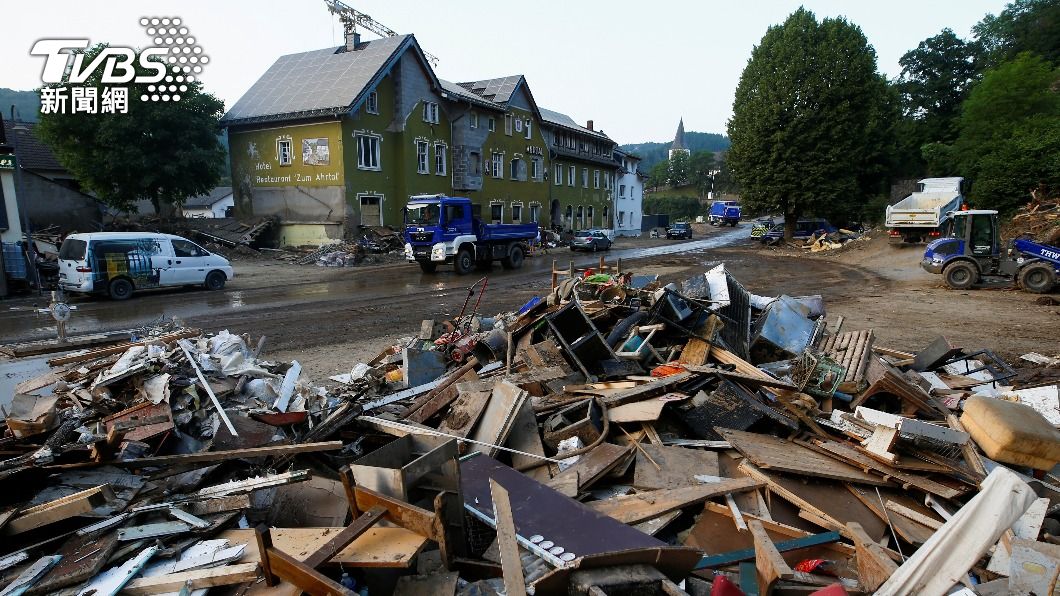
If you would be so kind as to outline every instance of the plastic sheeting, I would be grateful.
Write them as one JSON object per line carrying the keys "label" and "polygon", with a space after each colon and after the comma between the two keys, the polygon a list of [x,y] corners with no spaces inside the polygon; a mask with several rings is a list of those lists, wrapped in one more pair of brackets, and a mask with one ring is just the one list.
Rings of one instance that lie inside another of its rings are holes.
{"label": "plastic sheeting", "polygon": [[875,596],[902,596],[915,594],[923,596],[942,596],[965,577],[968,571],[1016,520],[1020,518],[1036,499],[1036,494],[1016,473],[1003,467],[996,467],[982,483],[980,492],[963,507],[947,522],[878,589]]}

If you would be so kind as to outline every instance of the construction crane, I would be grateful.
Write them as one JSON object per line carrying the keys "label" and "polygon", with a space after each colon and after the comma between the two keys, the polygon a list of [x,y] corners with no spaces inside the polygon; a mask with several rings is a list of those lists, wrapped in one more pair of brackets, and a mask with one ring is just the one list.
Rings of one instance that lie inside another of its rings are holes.
{"label": "construction crane", "polygon": [[[395,31],[378,22],[370,16],[354,9],[339,0],[324,0],[330,13],[338,16],[344,27],[345,36],[355,35],[357,26],[360,26],[382,37],[393,37],[399,35]],[[424,55],[433,66],[437,68],[438,57],[423,51]]]}

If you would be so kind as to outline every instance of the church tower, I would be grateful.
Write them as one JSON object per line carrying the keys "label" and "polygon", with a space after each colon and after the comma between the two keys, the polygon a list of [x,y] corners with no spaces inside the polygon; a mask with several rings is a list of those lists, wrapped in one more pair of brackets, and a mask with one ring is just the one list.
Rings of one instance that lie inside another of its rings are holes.
{"label": "church tower", "polygon": [[679,120],[679,124],[672,144],[668,152],[668,159],[672,159],[675,153],[682,152],[687,155],[690,154],[690,150],[686,146],[684,137],[685,133],[683,122],[683,117]]}

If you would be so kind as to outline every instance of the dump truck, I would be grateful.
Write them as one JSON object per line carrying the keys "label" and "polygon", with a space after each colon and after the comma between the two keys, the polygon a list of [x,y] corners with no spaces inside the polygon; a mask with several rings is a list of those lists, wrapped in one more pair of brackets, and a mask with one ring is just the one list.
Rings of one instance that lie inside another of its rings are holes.
{"label": "dump truck", "polygon": [[948,287],[962,290],[970,288],[980,281],[990,279],[1011,279],[1023,289],[1035,293],[1046,293],[1052,290],[1060,276],[1060,248],[1024,238],[1015,239],[1003,255],[998,231],[997,210],[966,210],[952,213],[952,232],[946,237],[937,239],[928,244],[921,263],[922,268],[931,273],[942,274]]}
{"label": "dump truck", "polygon": [[886,208],[885,226],[889,228],[889,236],[892,241],[900,241],[913,243],[936,238],[946,235],[950,222],[949,213],[958,211],[965,202],[962,192],[963,178],[957,176],[949,178],[930,178],[919,180],[917,184],[917,190],[897,203]]}
{"label": "dump truck", "polygon": [[424,273],[433,273],[439,264],[452,264],[457,274],[465,274],[473,270],[476,265],[483,266],[499,260],[506,269],[521,268],[531,242],[538,238],[538,223],[520,224],[486,223],[474,215],[471,199],[437,194],[433,195],[413,195],[405,207],[404,220],[405,257],[410,262],[417,262]]}
{"label": "dump truck", "polygon": [[708,218],[710,225],[719,226],[729,225],[734,227],[739,224],[742,215],[740,206],[738,202],[730,200],[716,200],[712,202]]}

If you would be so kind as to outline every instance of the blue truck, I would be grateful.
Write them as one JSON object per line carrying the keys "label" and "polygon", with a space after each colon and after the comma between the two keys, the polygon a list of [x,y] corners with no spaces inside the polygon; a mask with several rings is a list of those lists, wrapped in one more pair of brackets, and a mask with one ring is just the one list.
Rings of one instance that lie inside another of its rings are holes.
{"label": "blue truck", "polygon": [[741,218],[741,207],[736,201],[726,200],[716,200],[712,202],[708,218],[710,225],[719,226],[729,225],[735,227],[739,222]]}
{"label": "blue truck", "polygon": [[931,273],[943,275],[946,285],[953,289],[967,290],[984,278],[1013,279],[1022,289],[1035,293],[1046,293],[1052,290],[1060,276],[1060,248],[1022,238],[1014,240],[1005,255],[1001,252],[996,210],[968,210],[950,213],[952,227],[948,236],[934,240],[928,244],[921,262],[922,268]]}
{"label": "blue truck", "polygon": [[437,194],[412,196],[405,207],[404,220],[405,257],[410,262],[416,262],[425,273],[433,273],[439,264],[452,264],[457,274],[465,274],[473,270],[476,265],[484,266],[494,261],[500,261],[505,269],[516,269],[521,267],[530,245],[539,235],[538,224],[487,224],[474,215],[474,207],[470,199]]}

